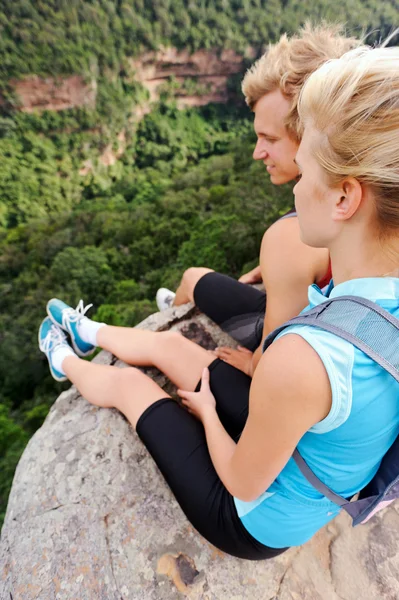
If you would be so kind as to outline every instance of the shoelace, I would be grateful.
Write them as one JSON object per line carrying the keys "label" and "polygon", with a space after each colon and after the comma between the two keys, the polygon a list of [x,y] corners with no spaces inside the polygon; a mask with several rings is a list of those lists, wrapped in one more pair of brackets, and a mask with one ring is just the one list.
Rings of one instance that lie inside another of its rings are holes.
{"label": "shoelace", "polygon": [[[40,345],[40,349],[47,354],[50,350],[54,351],[57,347],[65,343],[66,339],[66,335],[64,333],[60,328],[53,324],[50,329],[45,338],[41,341]],[[53,343],[52,347],[49,346]]]}
{"label": "shoelace", "polygon": [[90,304],[85,307],[82,298],[77,305],[76,309],[70,308],[63,310],[62,315],[62,327],[66,329],[68,322],[78,322],[84,317],[86,313],[94,304]]}

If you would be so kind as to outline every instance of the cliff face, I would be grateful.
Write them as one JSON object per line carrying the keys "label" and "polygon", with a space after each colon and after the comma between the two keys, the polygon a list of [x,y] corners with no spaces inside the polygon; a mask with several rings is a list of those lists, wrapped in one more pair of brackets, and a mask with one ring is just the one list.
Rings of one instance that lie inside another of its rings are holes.
{"label": "cliff face", "polygon": [[27,112],[32,112],[35,110],[53,110],[57,111],[77,107],[86,106],[90,108],[95,108],[97,84],[94,79],[88,83],[82,77],[77,75],[66,78],[43,78],[33,75],[20,80],[11,80],[9,83],[14,90],[20,102],[20,110]]}
{"label": "cliff face", "polygon": [[[162,87],[173,79],[173,94],[180,109],[187,107],[202,106],[212,102],[225,103],[229,98],[227,84],[229,76],[242,72],[244,57],[230,50],[216,52],[200,50],[192,54],[169,47],[163,48],[156,52],[147,52],[139,58],[130,60],[132,79],[141,83],[149,91],[149,101],[136,105],[132,112],[132,121],[138,123],[151,109],[151,103],[158,100]],[[87,107],[93,110],[96,106],[97,84],[94,78],[89,82],[81,76],[76,75],[63,78],[43,78],[33,75],[20,80],[10,80],[10,85],[18,100],[18,109],[24,112],[58,111],[78,107]],[[117,137],[118,151],[113,151],[113,144],[108,145],[99,158],[100,165],[112,166],[123,153],[126,145],[126,131],[122,130]],[[92,160],[88,159],[81,167],[80,174],[85,175],[93,170]],[[248,47],[245,57],[254,57],[254,51]]]}
{"label": "cliff face", "polygon": [[[226,50],[219,53],[204,50],[200,50],[192,54],[187,51],[179,51],[174,48],[163,48],[156,52],[150,52],[146,53],[136,60],[131,59],[130,64],[134,71],[136,78],[149,90],[151,100],[156,100],[158,96],[158,90],[171,76],[179,84],[183,84],[188,77],[194,79],[209,91],[208,93],[198,94],[186,92],[182,86],[176,93],[179,107],[203,105],[212,102],[224,102],[228,101],[227,81],[230,76],[241,71],[244,57],[230,50]],[[254,50],[248,47],[245,57],[254,58]]]}
{"label": "cliff face", "polygon": [[[132,59],[130,63],[135,79],[143,84],[150,92],[150,102],[158,99],[160,87],[173,77],[179,88],[176,93],[178,104],[181,108],[188,106],[198,106],[213,102],[226,102],[228,98],[227,85],[228,77],[242,70],[243,57],[230,50],[219,53],[201,50],[191,54],[187,51],[179,51],[174,48],[164,48],[156,52],[147,52],[137,59]],[[20,80],[11,80],[10,84],[20,101],[20,110],[28,112],[47,110],[60,110],[84,106],[94,109],[96,100],[96,83],[94,79],[88,83],[83,77],[76,75],[64,78],[43,78],[33,75]],[[202,90],[201,94],[185,90],[183,85],[187,78],[197,81]],[[136,112],[139,117],[147,111],[147,107],[141,105]],[[253,51],[249,48],[245,56],[253,56]]]}
{"label": "cliff face", "polygon": [[[19,600],[142,600],[175,600],[186,597],[192,600],[260,599],[297,600],[390,600],[399,597],[399,552],[395,533],[399,527],[399,503],[393,504],[365,525],[353,529],[345,512],[321,530],[305,546],[293,548],[272,560],[259,562],[239,560],[224,554],[205,541],[188,522],[147,451],[127,422],[116,410],[100,409],[91,405],[72,387],[58,398],[43,425],[31,439],[17,467],[0,542],[0,598]],[[185,305],[150,317],[137,327],[160,331],[171,328],[209,349],[222,344],[230,345],[234,342],[204,316],[195,312],[192,305]],[[146,373],[152,377],[169,393],[174,393],[171,384],[155,369],[145,369]],[[115,357],[103,351],[93,360],[106,364],[115,364]],[[116,366],[124,369],[124,363],[117,361]]]}

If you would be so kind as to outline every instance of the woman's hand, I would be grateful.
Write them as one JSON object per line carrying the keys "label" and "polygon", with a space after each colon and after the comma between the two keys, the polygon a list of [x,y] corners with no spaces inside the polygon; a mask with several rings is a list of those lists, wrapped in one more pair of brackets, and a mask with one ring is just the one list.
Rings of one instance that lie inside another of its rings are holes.
{"label": "woman's hand", "polygon": [[214,352],[215,356],[227,363],[233,366],[246,374],[252,378],[253,373],[252,362],[253,357],[253,353],[249,350],[242,346],[238,346],[236,350],[229,347],[224,347],[216,348]]}
{"label": "woman's hand", "polygon": [[204,368],[203,371],[201,381],[201,388],[199,392],[193,392],[181,390],[177,390],[178,395],[182,398],[182,402],[189,412],[203,422],[206,414],[210,412],[216,412],[216,401],[210,389],[209,380],[210,376],[208,368]]}

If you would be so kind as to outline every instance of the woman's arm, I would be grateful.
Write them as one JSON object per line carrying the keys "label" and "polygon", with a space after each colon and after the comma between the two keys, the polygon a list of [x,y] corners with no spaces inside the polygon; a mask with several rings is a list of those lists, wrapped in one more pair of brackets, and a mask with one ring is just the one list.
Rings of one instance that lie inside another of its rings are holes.
{"label": "woman's arm", "polygon": [[312,347],[298,335],[291,334],[277,340],[262,357],[252,382],[249,403],[249,414],[246,425],[238,443],[234,442],[224,429],[216,413],[215,402],[209,388],[209,383],[205,382],[200,393],[180,392],[185,398],[184,403],[202,422],[204,426],[210,455],[215,468],[222,482],[232,495],[244,501],[252,501],[267,489],[284,467],[302,436],[313,425],[326,417],[331,407],[331,389],[327,373],[321,360]]}
{"label": "woman's arm", "polygon": [[269,487],[286,464],[303,435],[314,425],[326,417],[331,409],[332,396],[329,379],[323,363],[314,349],[299,335],[289,334],[274,342],[262,356],[253,378],[250,393],[249,416],[231,462],[231,468],[235,478],[236,497],[248,501],[254,500]]}

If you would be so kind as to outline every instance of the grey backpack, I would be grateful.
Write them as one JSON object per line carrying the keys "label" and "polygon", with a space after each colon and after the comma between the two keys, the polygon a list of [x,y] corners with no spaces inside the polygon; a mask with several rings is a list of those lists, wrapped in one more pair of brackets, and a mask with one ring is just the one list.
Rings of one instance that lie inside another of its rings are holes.
{"label": "grey backpack", "polygon": [[[367,355],[389,373],[399,382],[399,320],[375,303],[357,296],[340,296],[326,301],[290,320],[269,334],[263,343],[264,352],[282,330],[291,325],[311,325],[330,332],[348,341]],[[353,520],[353,525],[364,523],[380,510],[399,497],[399,435],[381,461],[378,471],[368,485],[360,491],[357,500],[351,501],[335,493],[313,473],[297,449],[294,452],[293,457],[298,467],[307,480],[321,493],[349,513]]]}

